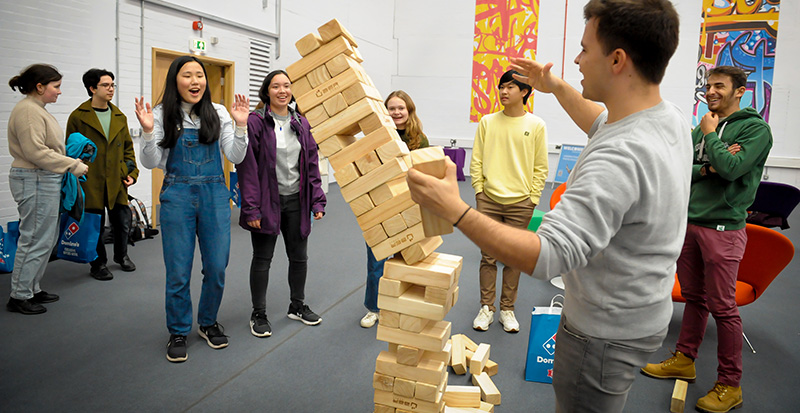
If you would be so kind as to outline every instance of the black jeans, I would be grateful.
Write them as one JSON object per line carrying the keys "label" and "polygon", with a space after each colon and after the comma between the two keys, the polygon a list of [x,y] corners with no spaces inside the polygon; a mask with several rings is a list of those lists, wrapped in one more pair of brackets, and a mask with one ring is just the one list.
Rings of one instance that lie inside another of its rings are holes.
{"label": "black jeans", "polygon": [[[116,204],[110,209],[108,209],[108,216],[112,228],[114,241],[113,244],[115,261],[120,261],[127,255],[127,251],[131,221],[131,211],[128,205]],[[86,209],[85,212],[101,215],[101,224],[97,248],[98,258],[90,264],[93,270],[108,262],[105,246],[103,242],[105,230],[105,208],[103,209]]]}
{"label": "black jeans", "polygon": [[[304,291],[307,273],[307,238],[302,238],[300,231],[300,225],[301,213],[311,213],[307,211],[301,211],[299,194],[280,196],[280,232],[283,236],[285,247],[289,261],[288,276],[291,302],[296,308],[304,303]],[[266,311],[266,294],[269,278],[269,272],[278,235],[274,235],[251,232],[251,238],[253,249],[253,256],[250,272],[250,284],[253,307],[254,311]]]}

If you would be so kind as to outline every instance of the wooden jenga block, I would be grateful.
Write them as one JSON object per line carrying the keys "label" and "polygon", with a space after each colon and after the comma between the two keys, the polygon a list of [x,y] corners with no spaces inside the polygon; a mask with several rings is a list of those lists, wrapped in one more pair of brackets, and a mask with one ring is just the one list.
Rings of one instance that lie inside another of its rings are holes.
{"label": "wooden jenga block", "polygon": [[378,304],[379,308],[385,308],[389,310],[398,312],[431,320],[442,320],[448,311],[445,306],[432,303],[428,303],[424,301],[424,287],[415,284],[399,297],[382,296],[378,294]]}
{"label": "wooden jenga block", "polygon": [[318,28],[318,31],[323,42],[327,42],[339,36],[346,38],[353,47],[358,47],[358,46],[354,38],[344,27],[337,19],[332,19]]}
{"label": "wooden jenga block", "polygon": [[342,94],[348,104],[353,103],[365,97],[367,97],[378,101],[382,103],[383,101],[378,90],[372,86],[364,83],[360,82],[345,89]]}
{"label": "wooden jenga block", "polygon": [[379,404],[374,404],[374,408],[373,413],[397,413],[395,407],[388,406]]}
{"label": "wooden jenga block", "polygon": [[376,372],[373,376],[373,388],[376,389],[386,391],[393,391],[393,387],[395,378],[393,376],[382,374]]}
{"label": "wooden jenga block", "polygon": [[465,356],[467,364],[467,366],[468,366],[471,360],[474,355],[474,352],[467,349],[465,349]]}
{"label": "wooden jenga block", "polygon": [[483,371],[490,354],[490,345],[485,343],[481,343],[475,351],[473,357],[471,358],[469,367],[471,372],[474,374],[478,374]]}
{"label": "wooden jenga block", "polygon": [[[353,48],[352,51],[353,51],[352,56],[356,61],[360,63],[364,60],[357,48]],[[370,85],[374,87],[375,86],[373,82],[369,79],[370,78],[366,79]]]}
{"label": "wooden jenga block", "polygon": [[356,166],[361,174],[365,175],[374,170],[378,168],[381,164],[380,160],[377,155],[374,151],[373,151],[366,154],[360,158],[355,161]]}
{"label": "wooden jenga block", "polygon": [[[421,223],[420,223],[403,231],[396,235],[385,240],[378,244],[373,248],[373,252],[377,260],[381,260],[389,257],[389,256],[402,250],[424,238],[424,230]],[[420,301],[424,295],[424,291],[420,291]]]}
{"label": "wooden jenga block", "polygon": [[499,370],[499,367],[497,363],[491,360],[487,360],[486,364],[483,371],[487,373],[489,376],[493,376],[497,374]]}
{"label": "wooden jenga block", "polygon": [[443,305],[447,305],[448,302],[452,302],[453,294],[457,287],[455,284],[448,289],[436,287],[427,286],[425,289],[424,300],[427,302],[439,304]]}
{"label": "wooden jenga block", "polygon": [[406,144],[398,137],[387,143],[382,146],[376,150],[382,162],[386,163],[385,162],[391,159],[398,157],[402,157],[410,153]]}
{"label": "wooden jenga block", "polygon": [[305,56],[312,52],[320,47],[323,43],[322,39],[315,33],[310,33],[303,37],[295,43],[296,48],[301,56]]}
{"label": "wooden jenga block", "polygon": [[374,403],[395,407],[396,407],[398,413],[404,408],[417,413],[440,413],[444,405],[443,401],[433,402],[429,402],[418,399],[404,398],[406,397],[399,396],[391,392],[387,392],[378,390],[374,390]]}
{"label": "wooden jenga block", "polygon": [[462,335],[464,342],[465,348],[469,350],[475,352],[478,348],[478,344],[476,343],[467,336],[462,334]]}
{"label": "wooden jenga block", "polygon": [[384,229],[383,225],[376,225],[376,226],[367,230],[363,232],[363,236],[367,244],[371,247],[375,245],[388,238],[388,236]]}
{"label": "wooden jenga block", "polygon": [[[429,263],[424,261],[411,265],[406,264],[402,259],[396,257],[386,261],[385,266],[384,277],[408,282],[422,286],[430,286],[449,289],[453,285],[455,269],[451,267],[437,263]],[[424,287],[421,295],[424,300]]]}
{"label": "wooden jenga block", "polygon": [[380,312],[379,320],[380,325],[384,326],[388,328],[399,328],[399,321],[400,313],[392,311],[381,309]]}
{"label": "wooden jenga block", "polygon": [[[401,177],[387,182],[370,191],[369,195],[374,205],[379,205],[404,192],[408,191],[408,186],[405,177]],[[406,225],[408,225],[406,219]]]}
{"label": "wooden jenga block", "polygon": [[463,335],[455,335],[451,337],[451,360],[450,364],[453,368],[454,372],[459,375],[465,374],[467,365],[464,346]]}
{"label": "wooden jenga block", "polygon": [[[389,115],[377,112],[373,112],[373,113],[367,116],[363,119],[359,121],[359,128],[366,134],[367,134],[382,127],[387,127],[393,130],[396,130],[396,127],[392,119]],[[394,134],[392,137],[399,138],[399,135]]]}
{"label": "wooden jenga block", "polygon": [[478,408],[470,407],[453,407],[445,405],[445,407],[442,413],[484,413],[483,411]]}
{"label": "wooden jenga block", "polygon": [[462,386],[448,385],[445,390],[443,397],[446,406],[451,407],[471,407],[476,408],[480,406],[481,396],[481,389],[473,386]]}
{"label": "wooden jenga block", "polygon": [[312,129],[312,134],[318,144],[333,135],[338,134],[348,134],[347,132],[357,129],[357,121],[371,112],[371,105],[369,99],[364,99],[354,104]]}
{"label": "wooden jenga block", "polygon": [[370,197],[366,194],[353,200],[349,204],[355,216],[357,217],[367,212],[375,207],[375,206]]}
{"label": "wooden jenga block", "polygon": [[399,297],[401,295],[409,288],[413,285],[413,284],[396,280],[389,279],[381,277],[379,284],[379,294],[395,297]]}
{"label": "wooden jenga block", "polygon": [[419,205],[414,205],[414,206],[402,212],[401,214],[405,221],[407,226],[411,226],[415,225],[421,221],[421,211]]}
{"label": "wooden jenga block", "polygon": [[[446,366],[450,366],[451,354],[451,344],[449,340],[445,343],[445,347],[440,351],[423,350],[422,354],[422,358],[444,362]],[[395,343],[388,343],[388,351],[394,354],[397,354],[397,350],[400,345]],[[410,346],[409,346],[411,348],[415,348]]]}
{"label": "wooden jenga block", "polygon": [[457,302],[459,297],[459,293],[460,287],[457,285],[456,284],[454,291],[453,290],[450,306],[451,308],[456,305]]}
{"label": "wooden jenga block", "polygon": [[684,412],[686,395],[688,386],[688,382],[680,379],[676,380],[671,399],[670,412],[675,413],[680,413]]}
{"label": "wooden jenga block", "polygon": [[357,221],[360,228],[364,229],[369,228],[384,221],[394,215],[398,214],[417,204],[411,199],[410,191],[404,191],[397,194],[392,198],[375,207],[369,211],[357,217]]}
{"label": "wooden jenga block", "polygon": [[431,402],[435,401],[438,395],[438,386],[436,385],[424,383],[417,383],[415,394],[415,397],[420,400]]}
{"label": "wooden jenga block", "polygon": [[311,90],[312,88],[307,78],[305,76],[296,80],[292,81],[291,87],[292,93],[296,98],[303,95]]}
{"label": "wooden jenga block", "polygon": [[[349,164],[341,168],[334,170],[334,177],[341,187],[344,187],[357,180],[360,176],[355,164]],[[351,200],[347,202],[353,202]],[[362,225],[362,229],[364,228]]]}
{"label": "wooden jenga block", "polygon": [[[325,63],[325,65],[329,72],[332,76],[336,76],[341,73],[349,69],[352,69],[359,72],[363,72],[363,68],[353,57],[346,54],[341,54],[332,58],[332,59]],[[363,75],[361,78],[363,79]]]}
{"label": "wooden jenga block", "polygon": [[400,318],[399,328],[403,330],[418,333],[424,329],[430,321],[430,320],[401,313]]}
{"label": "wooden jenga block", "polygon": [[[320,84],[301,95],[295,95],[298,107],[302,110],[307,110],[320,104],[335,95],[340,93],[348,87],[360,81],[360,74],[355,70],[351,69],[343,72]],[[357,122],[360,118],[353,120],[353,122]]]}
{"label": "wooden jenga block", "polygon": [[323,105],[321,104],[311,109],[306,111],[305,115],[309,123],[312,128],[327,121],[329,117]]}
{"label": "wooden jenga block", "polygon": [[356,137],[349,135],[335,135],[319,144],[319,152],[324,154],[324,156],[329,157],[345,148],[356,141]]}
{"label": "wooden jenga block", "polygon": [[[419,333],[414,333],[387,326],[382,315],[380,324],[378,326],[376,336],[377,340],[406,345],[419,348],[428,351],[441,352],[445,345],[446,341],[450,334],[451,328],[450,322],[444,321],[439,321],[434,323],[430,323]],[[382,314],[384,310],[381,310]]]}
{"label": "wooden jenga block", "polygon": [[494,413],[494,406],[493,404],[482,401],[480,406],[479,409],[481,412],[485,412]]}
{"label": "wooden jenga block", "polygon": [[443,243],[441,236],[432,236],[434,237],[429,237],[401,251],[401,254],[407,265],[412,265],[424,259]]}
{"label": "wooden jenga block", "polygon": [[439,384],[443,377],[446,370],[444,363],[438,361],[428,360],[421,360],[417,366],[409,366],[398,364],[395,355],[387,351],[383,351],[377,356],[375,372],[395,377],[395,387],[397,384],[397,379],[400,378],[432,384]]}
{"label": "wooden jenga block", "polygon": [[413,167],[413,163],[411,159],[410,153],[407,155],[403,155],[402,158],[404,162],[405,162],[409,169]]}
{"label": "wooden jenga block", "polygon": [[406,173],[407,169],[406,165],[398,159],[396,159],[384,164],[364,175],[345,187],[341,188],[341,193],[345,201],[349,202],[388,181]]}
{"label": "wooden jenga block", "polygon": [[328,158],[323,155],[318,153],[319,163],[318,161],[318,166],[320,171],[320,175],[323,176],[327,176],[329,173],[329,163],[327,159]]}
{"label": "wooden jenga block", "polygon": [[312,70],[305,76],[308,80],[312,88],[312,89],[317,87],[322,84],[330,80],[332,78],[324,64]]}
{"label": "wooden jenga block", "polygon": [[330,161],[334,170],[343,165],[354,162],[365,155],[372,153],[378,148],[392,140],[396,136],[396,132],[394,128],[381,128],[365,135],[363,138],[357,140],[353,143],[344,148],[338,153],[330,157]]}
{"label": "wooden jenga block", "polygon": [[350,55],[354,52],[352,47],[345,38],[340,36],[323,45],[294,63],[285,68],[291,80],[299,79],[317,67],[324,64],[332,58],[343,53]]}
{"label": "wooden jenga block", "polygon": [[[415,169],[432,176],[439,178],[444,178],[446,167],[446,157],[441,147],[429,147],[416,150],[411,152],[411,156]],[[452,233],[453,229],[453,225],[425,208],[422,208],[422,219],[426,236],[431,236]]]}
{"label": "wooden jenga block", "polygon": [[399,396],[414,398],[415,394],[416,381],[400,378],[396,378],[394,384],[393,393]]}
{"label": "wooden jenga block", "polygon": [[479,374],[472,373],[472,383],[480,388],[481,396],[481,400],[482,400],[493,405],[501,405],[501,394],[487,373],[482,372]]}
{"label": "wooden jenga block", "polygon": [[384,221],[381,225],[388,236],[393,236],[399,233],[407,228],[405,222],[399,214]]}
{"label": "wooden jenga block", "polygon": [[333,96],[327,100],[323,102],[323,106],[329,116],[333,116],[347,108],[348,106],[341,93],[340,93]]}
{"label": "wooden jenga block", "polygon": [[[422,358],[424,350],[415,347],[403,345],[397,345],[396,354],[396,358],[398,363],[411,366],[416,366]],[[401,330],[402,328],[402,315],[401,316]]]}

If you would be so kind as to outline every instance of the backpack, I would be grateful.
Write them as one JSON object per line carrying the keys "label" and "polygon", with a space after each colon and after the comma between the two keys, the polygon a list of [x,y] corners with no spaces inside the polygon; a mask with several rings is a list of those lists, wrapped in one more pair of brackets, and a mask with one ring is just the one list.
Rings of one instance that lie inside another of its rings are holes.
{"label": "backpack", "polygon": [[[152,238],[159,233],[159,230],[154,228],[150,219],[147,213],[147,209],[141,200],[128,195],[129,202],[128,206],[131,212],[131,220],[129,228],[128,241],[129,245],[135,245],[136,241]],[[113,228],[106,225],[103,240],[103,244],[110,244],[114,242]]]}

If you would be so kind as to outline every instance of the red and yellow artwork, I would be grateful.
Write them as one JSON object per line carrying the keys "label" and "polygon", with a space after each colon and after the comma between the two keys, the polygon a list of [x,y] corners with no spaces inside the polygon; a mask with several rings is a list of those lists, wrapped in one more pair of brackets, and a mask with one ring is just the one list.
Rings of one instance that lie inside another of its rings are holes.
{"label": "red and yellow artwork", "polygon": [[[473,49],[473,61],[470,122],[478,122],[482,116],[502,110],[498,95],[498,81],[509,65],[509,57],[535,58],[538,38],[539,0],[476,0],[474,44]],[[528,100],[528,111],[533,108],[533,98]]]}

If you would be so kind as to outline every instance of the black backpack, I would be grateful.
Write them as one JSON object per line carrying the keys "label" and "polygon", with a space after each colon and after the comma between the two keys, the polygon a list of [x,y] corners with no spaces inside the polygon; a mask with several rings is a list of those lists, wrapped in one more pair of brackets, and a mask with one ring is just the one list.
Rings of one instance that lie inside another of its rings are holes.
{"label": "black backpack", "polygon": [[[150,219],[147,213],[147,209],[142,201],[132,196],[128,195],[129,202],[128,205],[131,212],[131,220],[129,228],[129,232],[128,241],[130,245],[134,245],[136,241],[152,238],[159,233],[159,230],[154,228]],[[113,228],[107,225],[105,228],[103,243],[108,244],[113,243]]]}

